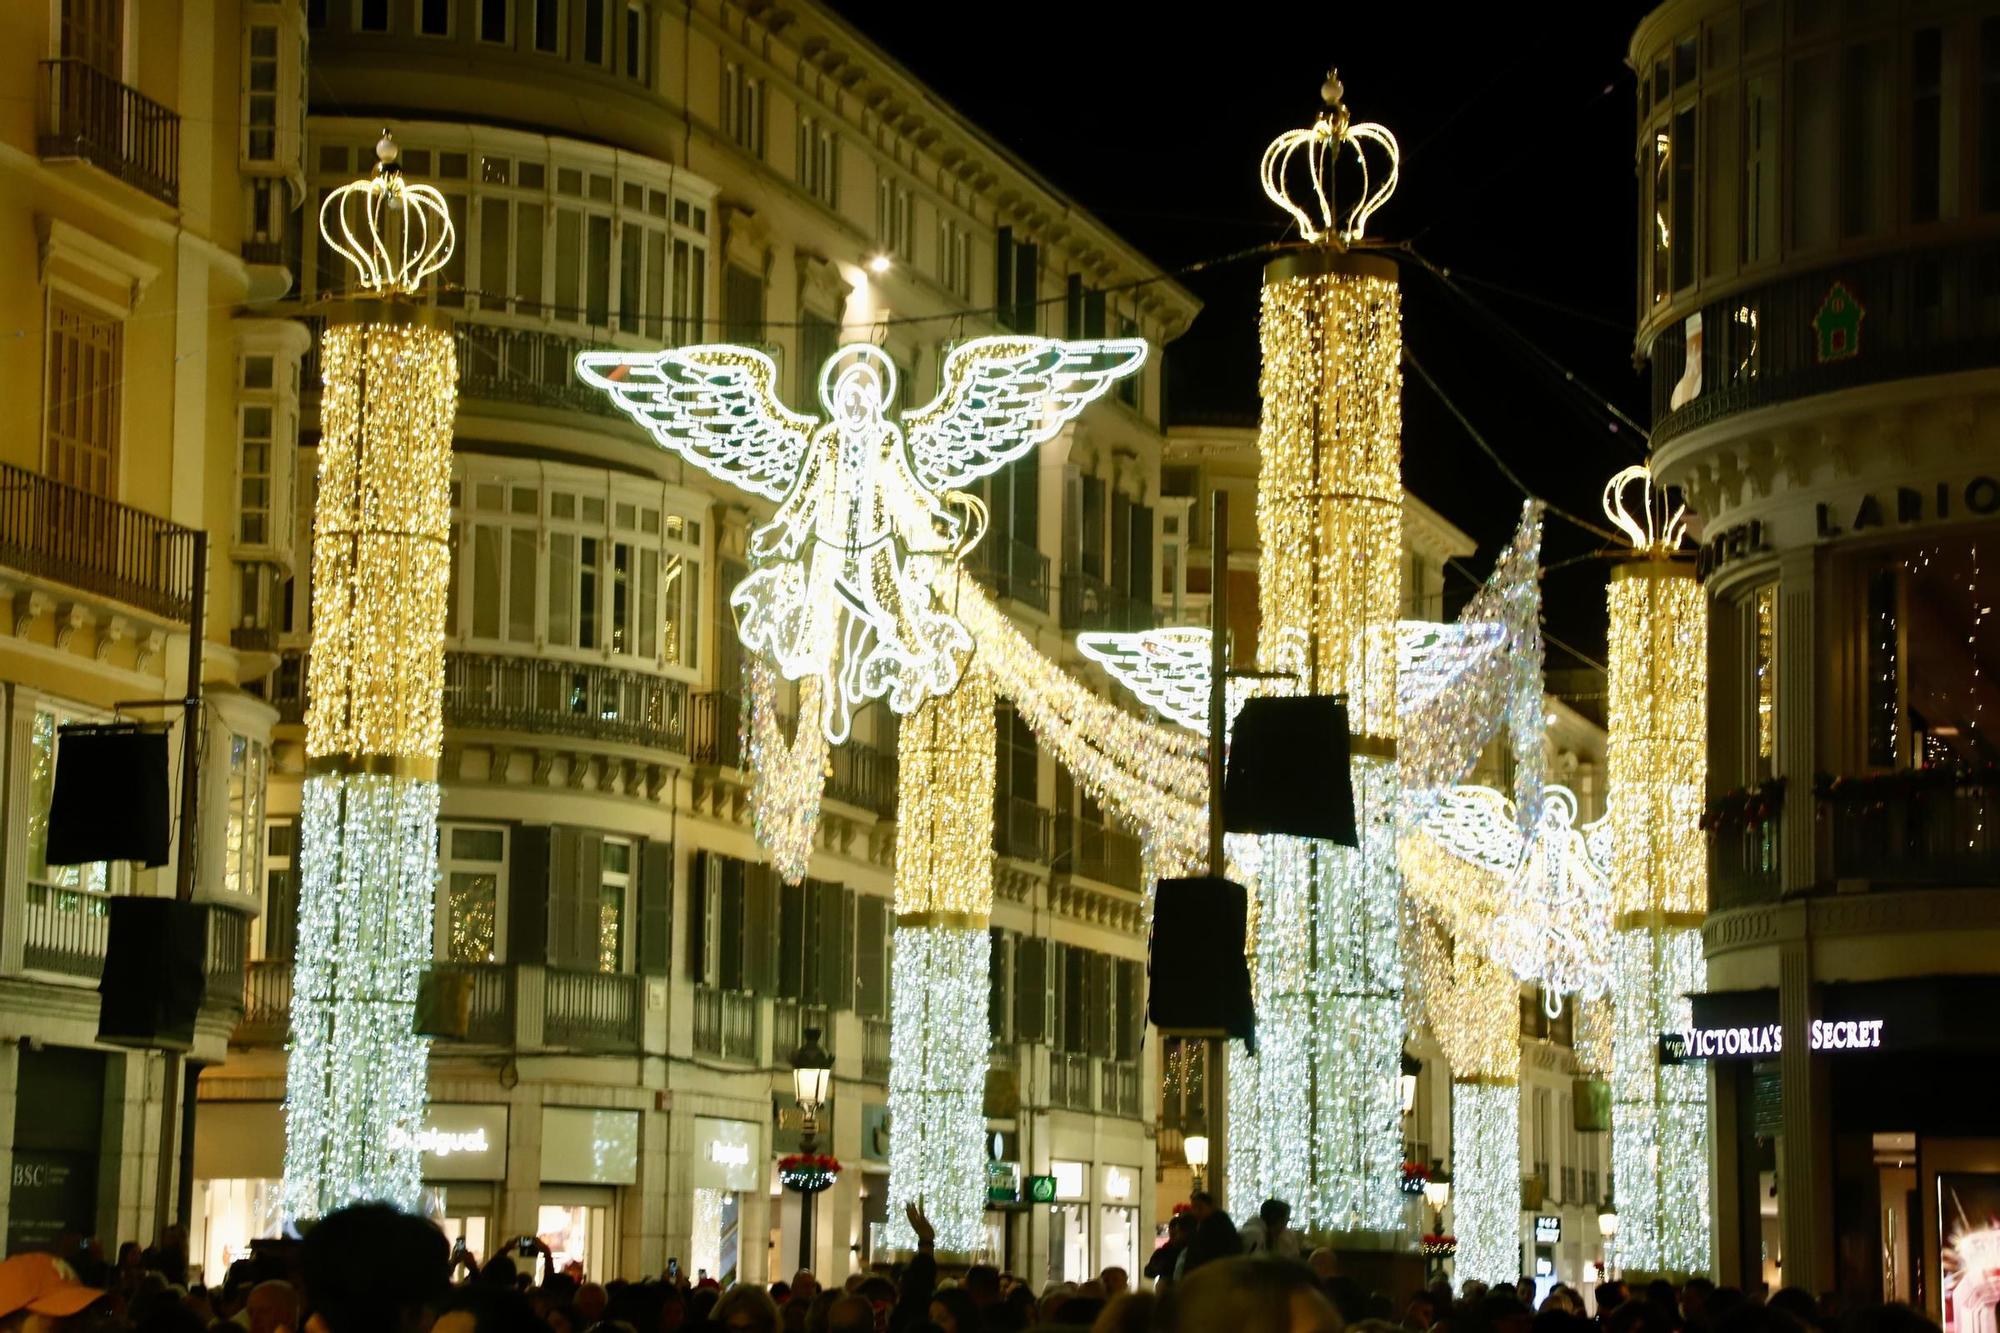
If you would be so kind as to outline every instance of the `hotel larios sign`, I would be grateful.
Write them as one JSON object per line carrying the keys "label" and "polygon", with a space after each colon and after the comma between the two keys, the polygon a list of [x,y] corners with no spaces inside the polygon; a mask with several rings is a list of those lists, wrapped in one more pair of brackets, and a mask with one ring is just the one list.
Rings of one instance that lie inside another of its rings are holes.
{"label": "hotel larios sign", "polygon": [[[1691,1028],[1660,1034],[1660,1055],[1662,1064],[1678,1064],[1693,1060],[1766,1057],[1778,1055],[1782,1048],[1782,1027],[1777,1023],[1742,1026]],[[1885,1023],[1882,1019],[1811,1020],[1808,1045],[1815,1051],[1880,1049]]]}
{"label": "hotel larios sign", "polygon": [[[1819,502],[1815,507],[1815,542],[1825,542],[1886,528],[1949,520],[1956,517],[1984,517],[2000,514],[2000,479],[1981,475],[1959,483],[1941,482],[1925,486],[1898,486],[1891,492],[1866,494],[1852,502]],[[1769,527],[1759,519],[1706,532],[1697,553],[1696,574],[1700,580],[1736,561],[1773,550]]]}

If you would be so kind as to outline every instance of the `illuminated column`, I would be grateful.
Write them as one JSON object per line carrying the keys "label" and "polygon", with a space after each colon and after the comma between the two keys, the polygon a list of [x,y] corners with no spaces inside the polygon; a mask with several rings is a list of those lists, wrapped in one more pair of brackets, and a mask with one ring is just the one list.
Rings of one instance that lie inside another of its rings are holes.
{"label": "illuminated column", "polygon": [[1394,265],[1377,258],[1316,248],[1291,254],[1267,267],[1262,300],[1263,396],[1258,513],[1261,544],[1259,668],[1295,673],[1301,693],[1346,695],[1355,751],[1353,770],[1360,848],[1289,838],[1266,838],[1253,915],[1252,972],[1259,1017],[1259,1053],[1252,1059],[1235,1050],[1230,1067],[1230,1191],[1238,1201],[1277,1197],[1290,1201],[1302,1230],[1377,1231],[1401,1226],[1399,1097],[1403,987],[1394,809],[1397,794],[1394,632],[1400,609],[1400,296]]}
{"label": "illuminated column", "polygon": [[365,295],[334,316],[322,340],[323,387],[312,585],[314,635],[308,667],[307,778],[301,793],[301,900],[287,1079],[284,1209],[288,1218],[315,1218],[354,1200],[385,1199],[412,1210],[419,1205],[421,1160],[416,1141],[424,1106],[427,1042],[413,1032],[418,981],[431,952],[444,620],[448,582],[450,454],[457,370],[450,328],[434,311],[406,300],[449,254],[453,238],[442,200],[432,189],[404,184],[386,135],[375,175],[331,195],[322,211],[322,235],[357,267]]}
{"label": "illuminated column", "polygon": [[[1609,588],[1607,793],[1613,833],[1614,959],[1614,1031],[1612,1065],[1613,1168],[1619,1265],[1629,1274],[1695,1274],[1710,1268],[1711,1199],[1709,1191],[1705,1069],[1700,1064],[1662,1065],[1658,1035],[1690,1026],[1689,994],[1706,986],[1700,926],[1707,907],[1706,852],[1698,822],[1704,797],[1707,645],[1705,599],[1689,565],[1670,556],[1679,542],[1678,515],[1667,516],[1641,468],[1616,477],[1606,495],[1606,511],[1633,540],[1641,557],[1613,570]],[[1619,494],[1629,484],[1644,481],[1644,516],[1626,511]]]}
{"label": "illuminated column", "polygon": [[1473,941],[1450,941],[1441,922],[1426,918],[1414,930],[1424,1016],[1451,1069],[1451,1232],[1458,1242],[1452,1275],[1459,1280],[1474,1279],[1493,1284],[1512,1283],[1520,1274],[1520,982],[1510,971],[1492,962]]}
{"label": "illuminated column", "polygon": [[916,1242],[903,1212],[906,1202],[919,1201],[935,1228],[938,1249],[967,1256],[983,1248],[986,1193],[984,1093],[990,1046],[988,1004],[995,758],[995,694],[991,677],[975,666],[951,694],[926,701],[899,729],[899,809],[895,873],[896,920],[891,971],[890,1151],[889,1244],[914,1249]]}

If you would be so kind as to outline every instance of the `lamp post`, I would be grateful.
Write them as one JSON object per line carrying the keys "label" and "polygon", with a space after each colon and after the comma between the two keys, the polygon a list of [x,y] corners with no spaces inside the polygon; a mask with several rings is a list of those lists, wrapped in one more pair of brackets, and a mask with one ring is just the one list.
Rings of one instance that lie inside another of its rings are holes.
{"label": "lamp post", "polygon": [[1619,1225],[1619,1216],[1613,1205],[1608,1200],[1598,1215],[1598,1224],[1603,1250],[1603,1276],[1608,1280],[1615,1278],[1616,1274],[1613,1262],[1615,1246]]}
{"label": "lamp post", "polygon": [[[1452,1187],[1451,1180],[1440,1159],[1434,1162],[1432,1171],[1423,1188],[1423,1195],[1432,1215],[1433,1234],[1444,1235],[1444,1211],[1449,1201]],[[1444,1257],[1437,1255],[1426,1255],[1429,1271],[1427,1277],[1442,1276]]]}
{"label": "lamp post", "polygon": [[[804,1042],[791,1056],[795,1098],[802,1112],[800,1153],[807,1156],[816,1150],[817,1116],[831,1093],[832,1058],[819,1041],[822,1029],[809,1027],[804,1030]],[[799,1268],[809,1270],[813,1268],[814,1218],[817,1189],[800,1188],[800,1237]]]}

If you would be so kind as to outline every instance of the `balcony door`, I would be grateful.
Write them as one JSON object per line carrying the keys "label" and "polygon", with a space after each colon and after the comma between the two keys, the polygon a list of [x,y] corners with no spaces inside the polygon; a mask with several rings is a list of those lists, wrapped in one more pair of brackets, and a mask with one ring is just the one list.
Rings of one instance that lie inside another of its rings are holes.
{"label": "balcony door", "polygon": [[62,0],[59,37],[61,58],[79,60],[118,82],[124,79],[124,0]]}

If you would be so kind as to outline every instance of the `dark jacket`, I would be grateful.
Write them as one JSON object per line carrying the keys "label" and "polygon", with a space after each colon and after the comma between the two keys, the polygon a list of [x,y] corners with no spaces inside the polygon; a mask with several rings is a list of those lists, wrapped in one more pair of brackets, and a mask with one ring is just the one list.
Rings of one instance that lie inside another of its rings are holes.
{"label": "dark jacket", "polygon": [[1227,1213],[1217,1209],[1198,1225],[1194,1239],[1190,1244],[1182,1274],[1192,1273],[1199,1265],[1213,1260],[1240,1255],[1243,1248],[1240,1234]]}

